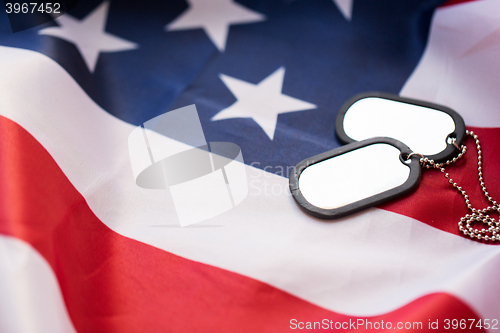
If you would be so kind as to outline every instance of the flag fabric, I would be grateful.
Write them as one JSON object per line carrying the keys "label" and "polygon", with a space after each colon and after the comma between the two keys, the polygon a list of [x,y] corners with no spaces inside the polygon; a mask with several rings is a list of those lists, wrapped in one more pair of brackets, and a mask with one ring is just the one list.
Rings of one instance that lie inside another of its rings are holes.
{"label": "flag fabric", "polygon": [[[500,199],[500,156],[495,152],[500,143],[500,62],[500,3],[496,0],[457,1],[417,0],[270,0],[184,0],[137,2],[80,1],[73,10],[51,22],[13,34],[3,10],[0,17],[0,332],[256,332],[382,330],[420,331],[439,330],[496,331],[500,326],[500,288],[496,280],[500,272],[500,251],[495,242],[477,242],[460,234],[457,223],[468,211],[463,199],[437,170],[424,171],[417,191],[405,197],[332,222],[317,220],[300,210],[287,190],[290,168],[303,159],[340,146],[333,130],[337,111],[348,98],[363,91],[382,91],[445,105],[457,111],[481,140],[485,184],[494,200]],[[247,177],[248,195],[241,203],[224,213],[197,224],[181,228],[169,192],[137,187],[129,157],[128,136],[140,125],[161,114],[195,103],[207,142],[231,142],[240,145]],[[467,156],[448,167],[451,177],[465,189],[476,208],[486,207],[477,176],[477,155],[473,140],[467,139]]]}

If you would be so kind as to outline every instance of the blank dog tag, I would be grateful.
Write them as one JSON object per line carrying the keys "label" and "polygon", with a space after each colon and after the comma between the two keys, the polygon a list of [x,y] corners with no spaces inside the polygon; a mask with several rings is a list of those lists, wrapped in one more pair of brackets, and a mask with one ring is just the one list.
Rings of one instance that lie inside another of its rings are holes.
{"label": "blank dog tag", "polygon": [[341,217],[381,203],[408,193],[417,186],[420,176],[419,158],[415,156],[405,162],[406,157],[412,152],[407,146],[397,140],[390,138],[379,137],[352,143],[316,156],[307,159],[297,164],[289,179],[289,186],[294,199],[305,211],[319,218],[331,219]]}
{"label": "blank dog tag", "polygon": [[459,114],[449,108],[434,104],[383,93],[364,93],[354,97],[344,104],[339,112],[336,122],[336,134],[342,143],[349,143],[379,136],[390,137],[398,140],[409,146],[411,150],[437,162],[443,162],[451,158],[459,152],[452,143],[451,138],[456,139],[455,144],[460,147],[465,136],[465,123]]}

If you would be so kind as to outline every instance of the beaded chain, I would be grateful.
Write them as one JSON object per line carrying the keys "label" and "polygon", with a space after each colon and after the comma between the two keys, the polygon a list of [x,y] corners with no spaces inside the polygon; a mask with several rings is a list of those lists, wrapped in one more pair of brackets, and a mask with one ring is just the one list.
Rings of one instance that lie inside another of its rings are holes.
{"label": "beaded chain", "polygon": [[[464,144],[460,149],[453,139],[452,143],[461,151],[457,156],[452,159],[442,163],[435,163],[435,161],[426,158],[419,154],[413,153],[407,156],[407,160],[413,155],[417,155],[421,156],[420,161],[422,167],[439,169],[448,180],[448,181],[463,197],[468,208],[471,212],[460,219],[458,223],[459,230],[465,235],[473,239],[489,241],[500,241],[500,221],[497,221],[488,215],[495,211],[500,214],[500,205],[490,195],[486,188],[483,177],[482,166],[482,152],[480,142],[477,135],[467,129],[466,134],[472,137],[475,141],[478,154],[478,176],[480,185],[483,193],[488,201],[492,205],[480,210],[473,208],[470,202],[469,197],[463,188],[451,179],[444,166],[455,162],[463,156],[468,149]],[[489,227],[477,229],[471,227],[471,223],[476,222],[481,222]]]}

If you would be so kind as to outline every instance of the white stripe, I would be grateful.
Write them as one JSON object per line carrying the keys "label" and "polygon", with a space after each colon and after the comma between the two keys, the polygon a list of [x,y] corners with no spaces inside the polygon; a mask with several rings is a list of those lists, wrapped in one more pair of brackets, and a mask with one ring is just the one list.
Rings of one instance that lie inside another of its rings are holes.
{"label": "white stripe", "polygon": [[0,47],[0,112],[25,128],[47,149],[76,188],[83,194],[92,210],[105,224],[118,233],[190,259],[230,270],[263,281],[311,302],[340,313],[355,315],[373,315],[391,311],[421,296],[438,291],[447,291],[466,300],[486,318],[500,317],[499,284],[493,284],[500,271],[500,248],[481,244],[438,230],[407,217],[374,208],[350,218],[328,223],[314,219],[301,212],[288,194],[288,179],[248,166],[249,196],[233,210],[189,228],[178,228],[173,206],[165,192],[139,188],[135,184],[127,149],[128,135],[135,127],[113,117],[96,105],[61,67],[47,57],[31,51]]}
{"label": "white stripe", "polygon": [[45,332],[49,333],[66,332],[76,332],[70,320],[55,276],[50,266],[40,254],[29,245],[22,241],[11,237],[0,235],[0,332],[21,332],[26,333]]}
{"label": "white stripe", "polygon": [[499,59],[500,49],[500,0],[482,0],[438,9],[435,13],[426,50],[419,64],[399,94],[405,96],[425,100],[449,106],[462,115],[467,125],[482,127],[500,127],[500,117],[499,113],[500,97],[498,90],[500,86],[500,63]]}

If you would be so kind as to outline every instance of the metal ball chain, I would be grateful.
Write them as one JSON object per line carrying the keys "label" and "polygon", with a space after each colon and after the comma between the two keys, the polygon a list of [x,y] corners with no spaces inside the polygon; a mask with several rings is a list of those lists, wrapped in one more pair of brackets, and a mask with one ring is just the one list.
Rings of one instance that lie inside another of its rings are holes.
{"label": "metal ball chain", "polygon": [[[500,214],[500,205],[490,195],[486,188],[483,177],[482,166],[482,152],[480,142],[477,135],[467,129],[466,134],[472,137],[475,141],[478,154],[478,172],[479,182],[483,193],[487,199],[492,205],[480,210],[473,208],[470,202],[469,197],[463,189],[450,178],[449,174],[445,171],[444,166],[455,162],[463,156],[468,148],[463,144],[457,157],[443,163],[435,163],[435,161],[422,157],[420,160],[421,166],[428,168],[435,168],[440,170],[448,180],[448,181],[463,197],[468,208],[471,212],[460,219],[458,223],[459,230],[465,235],[473,239],[489,241],[500,241],[500,221],[497,221],[488,215],[495,211]],[[481,222],[487,226],[487,228],[477,229],[471,227],[472,222]],[[453,139],[452,143],[459,148]]]}

